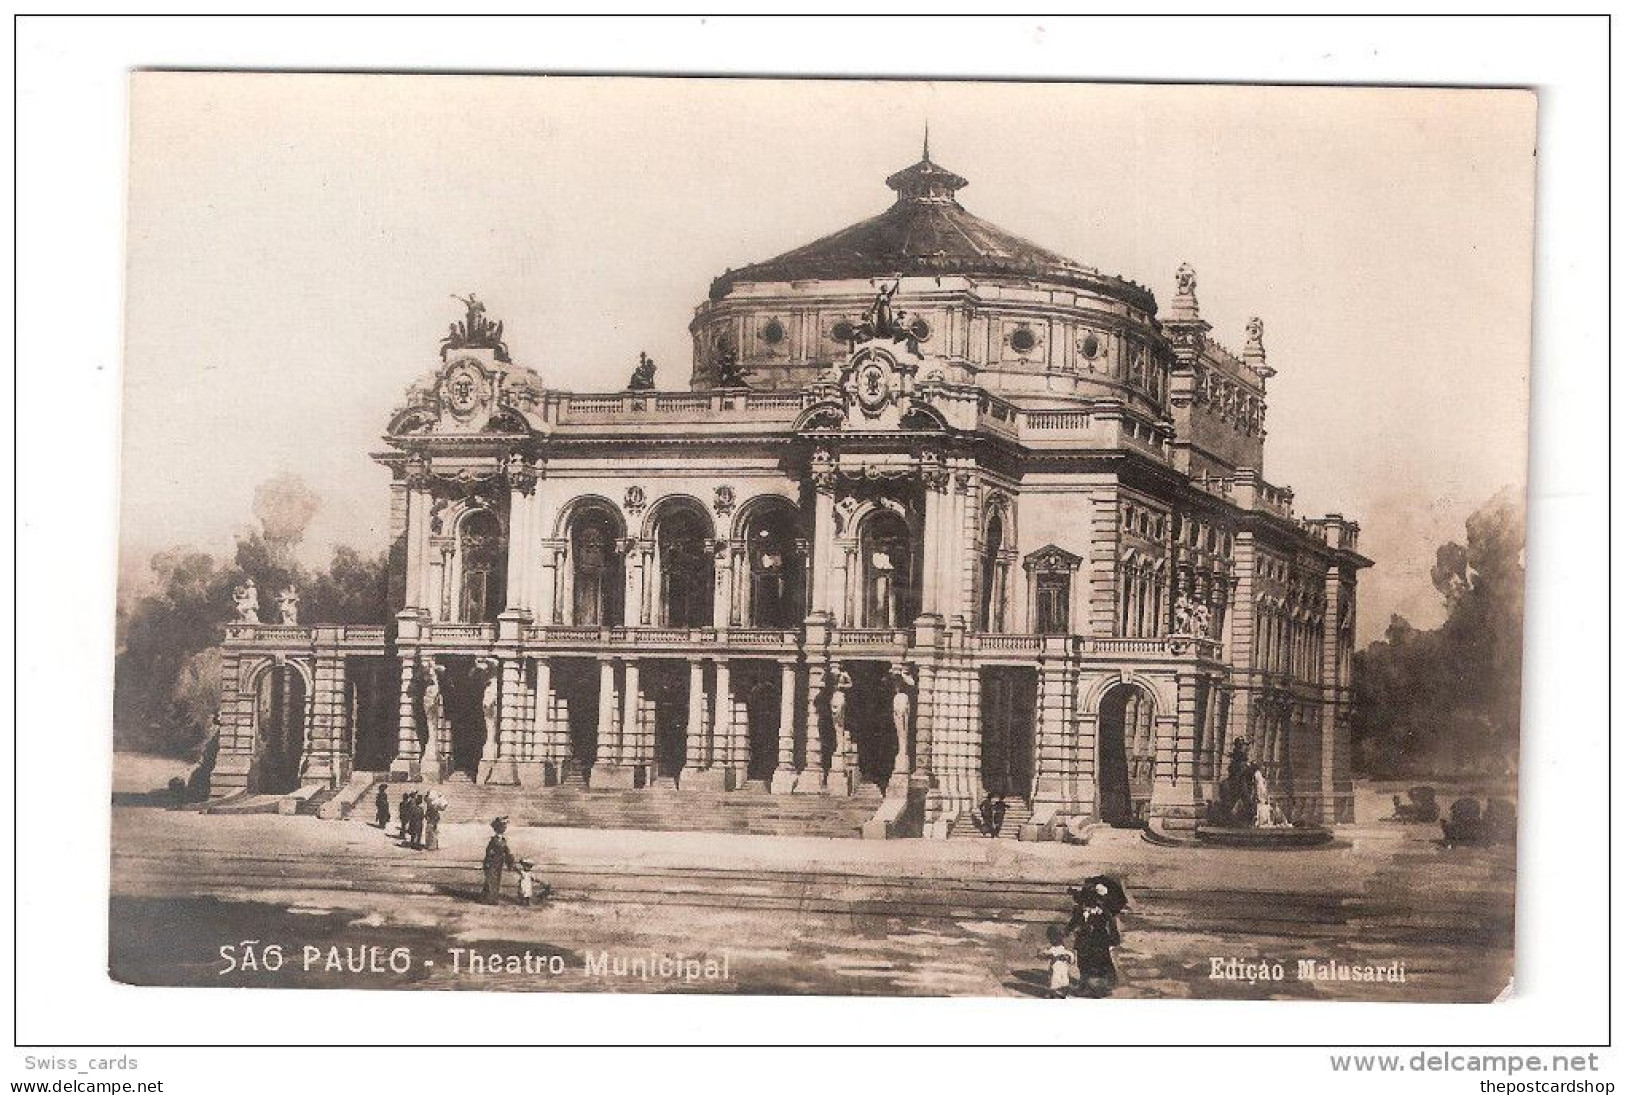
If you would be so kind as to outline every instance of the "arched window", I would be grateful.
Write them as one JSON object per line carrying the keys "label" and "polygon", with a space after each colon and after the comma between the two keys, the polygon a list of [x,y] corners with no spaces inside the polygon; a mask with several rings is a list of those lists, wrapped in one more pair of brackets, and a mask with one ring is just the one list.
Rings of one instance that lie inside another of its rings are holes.
{"label": "arched window", "polygon": [[493,622],[505,606],[506,554],[506,540],[499,520],[491,511],[482,509],[470,513],[460,522],[458,544],[461,573],[459,616],[465,622]]}
{"label": "arched window", "polygon": [[591,508],[579,514],[572,523],[569,543],[572,571],[573,594],[572,598],[573,622],[578,625],[616,626],[622,622],[623,567],[620,555],[616,549],[616,527],[610,515],[601,509]]}
{"label": "arched window", "polygon": [[804,582],[800,557],[795,548],[794,513],[785,507],[774,507],[757,513],[748,524],[746,538],[749,573],[749,601],[747,617],[750,626],[772,628],[793,627],[805,615],[802,605]]}
{"label": "arched window", "polygon": [[661,610],[660,621],[663,626],[680,627],[711,626],[713,611],[713,559],[706,542],[709,531],[702,517],[687,508],[675,508],[662,516],[656,526],[655,539],[660,579]]}
{"label": "arched window", "polygon": [[1005,565],[1001,557],[1004,546],[1004,524],[1001,515],[995,514],[988,522],[980,564],[980,587],[976,629],[991,632],[1002,631],[1006,593]]}
{"label": "arched window", "polygon": [[884,510],[875,513],[865,522],[860,544],[864,596],[863,627],[893,628],[910,626],[918,610],[918,569],[912,537],[906,521],[894,512]]}

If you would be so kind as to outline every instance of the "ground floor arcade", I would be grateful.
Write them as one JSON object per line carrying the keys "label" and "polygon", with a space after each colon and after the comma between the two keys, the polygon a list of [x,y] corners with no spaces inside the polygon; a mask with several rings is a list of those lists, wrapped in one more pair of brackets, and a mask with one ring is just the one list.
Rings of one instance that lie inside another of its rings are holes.
{"label": "ground floor arcade", "polygon": [[527,788],[572,783],[594,788],[757,789],[782,794],[851,795],[867,784],[883,789],[891,833],[939,835],[989,794],[1030,804],[1035,832],[1081,822],[1189,827],[1202,812],[1234,738],[1246,737],[1285,813],[1305,821],[1344,821],[1349,790],[1340,716],[1322,701],[1249,678],[1238,682],[1204,649],[1173,650],[1161,640],[824,630],[732,634],[710,630],[533,628],[512,620],[493,627],[437,624],[404,618],[395,629],[233,625],[224,656],[219,755],[211,782],[212,793],[288,793],[313,784],[336,787],[355,778],[450,779]]}

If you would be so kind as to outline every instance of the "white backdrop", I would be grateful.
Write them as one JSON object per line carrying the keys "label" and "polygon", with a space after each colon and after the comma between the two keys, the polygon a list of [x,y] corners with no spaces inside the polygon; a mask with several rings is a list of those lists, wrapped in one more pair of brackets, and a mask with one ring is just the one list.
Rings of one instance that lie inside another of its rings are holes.
{"label": "white backdrop", "polygon": [[[1607,618],[1603,603],[1607,501],[1607,30],[1599,21],[1096,19],[762,22],[726,18],[615,22],[286,20],[28,20],[17,26],[18,64],[18,605],[17,809],[19,1040],[28,1045],[265,1041],[396,1042],[746,1041],[1213,1043],[1599,1044],[1607,1033]],[[1539,207],[1528,645],[1517,995],[1499,1006],[1133,1002],[1057,1007],[1026,1001],[682,998],[131,989],[106,979],[106,864],[119,391],[121,266],[126,76],[132,66],[891,74],[1123,79],[1531,85],[1540,88]],[[166,1091],[203,1090],[225,1071],[235,1091],[372,1084],[734,1082],[789,1092],[858,1082],[965,1085],[1129,1082],[1148,1075],[1144,1055],[928,1053],[841,1062],[805,1051],[649,1057],[422,1053],[248,1055],[144,1050],[138,1079],[171,1079]],[[1248,1071],[1303,1074],[1338,1090],[1370,1087],[1329,1073],[1323,1052],[1298,1049],[1255,1061],[1233,1055],[1159,1053],[1153,1064],[1159,1081],[1257,1087]],[[24,1071],[19,1050],[0,1079],[52,1078]]]}

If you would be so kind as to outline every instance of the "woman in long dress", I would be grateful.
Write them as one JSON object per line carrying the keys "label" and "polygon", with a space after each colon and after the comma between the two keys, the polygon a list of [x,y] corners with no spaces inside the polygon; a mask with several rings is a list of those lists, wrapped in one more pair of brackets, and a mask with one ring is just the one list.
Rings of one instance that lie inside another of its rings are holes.
{"label": "woman in long dress", "polygon": [[1266,828],[1274,826],[1273,806],[1271,802],[1267,780],[1261,768],[1254,767],[1254,794],[1256,801],[1254,823],[1255,827]]}

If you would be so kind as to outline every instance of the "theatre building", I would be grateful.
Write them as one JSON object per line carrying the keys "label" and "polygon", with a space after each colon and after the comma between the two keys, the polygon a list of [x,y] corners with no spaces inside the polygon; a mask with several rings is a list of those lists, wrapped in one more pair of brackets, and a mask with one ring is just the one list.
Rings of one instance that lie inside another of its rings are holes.
{"label": "theatre building", "polygon": [[1102,820],[1177,835],[1193,828],[1238,737],[1265,773],[1274,802],[1294,821],[1351,820],[1349,704],[1359,526],[1339,515],[1297,517],[1291,491],[1264,478],[1267,365],[1261,322],[1250,321],[1239,354],[1215,341],[1199,310],[1195,271],[1179,269],[1165,310],[1148,289],[1047,251],[970,214],[957,199],[967,181],[926,158],[885,180],[896,198],[879,216],[715,280],[692,318],[693,366],[688,389],[660,389],[652,364],[601,363],[623,389],[581,393],[548,388],[549,363],[513,345],[474,297],[386,427],[376,459],[387,474],[397,601],[388,627],[324,626],[321,621],[259,622],[252,606],[227,627],[215,795],[354,793],[378,779],[439,781],[547,801],[689,800],[694,825],[731,803],[860,810],[865,835],[944,837],[965,829],[988,793],[1007,796],[1005,835],[1044,839]]}

